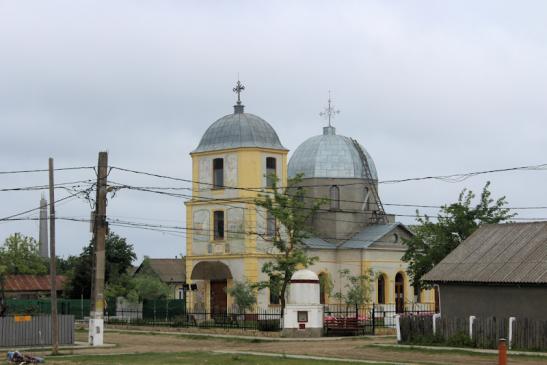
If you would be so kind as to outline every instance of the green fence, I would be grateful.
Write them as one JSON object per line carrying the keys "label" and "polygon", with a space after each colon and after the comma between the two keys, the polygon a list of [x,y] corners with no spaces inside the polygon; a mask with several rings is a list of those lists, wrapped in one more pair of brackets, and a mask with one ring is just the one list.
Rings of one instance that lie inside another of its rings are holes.
{"label": "green fence", "polygon": [[[107,300],[105,315],[109,317],[123,317],[131,315],[135,318],[158,321],[167,321],[176,319],[186,313],[186,309],[184,300],[144,300],[142,308],[142,313],[132,313],[136,310],[125,310],[116,306],[116,300]],[[34,315],[51,313],[51,304],[49,299],[28,300],[8,299],[6,301],[8,315],[29,314]],[[90,299],[58,299],[58,313],[74,315],[76,319],[82,319],[89,316],[90,310]]]}

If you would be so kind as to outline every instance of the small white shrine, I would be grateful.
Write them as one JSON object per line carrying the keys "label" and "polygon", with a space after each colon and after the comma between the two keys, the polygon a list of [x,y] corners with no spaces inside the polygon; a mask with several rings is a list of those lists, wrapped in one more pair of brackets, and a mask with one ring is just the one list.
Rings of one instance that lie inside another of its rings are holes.
{"label": "small white shrine", "polygon": [[304,269],[295,272],[291,279],[288,294],[288,299],[284,314],[284,326],[282,335],[286,337],[320,337],[323,333],[323,306],[320,302],[320,282],[318,277],[314,272]]}

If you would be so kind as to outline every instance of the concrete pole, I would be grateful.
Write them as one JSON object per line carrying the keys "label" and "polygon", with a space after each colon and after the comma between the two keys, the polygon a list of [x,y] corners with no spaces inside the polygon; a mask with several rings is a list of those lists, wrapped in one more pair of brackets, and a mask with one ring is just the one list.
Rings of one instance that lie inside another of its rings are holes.
{"label": "concrete pole", "polygon": [[105,272],[105,244],[107,231],[106,214],[107,176],[108,172],[108,156],[107,152],[100,152],[98,160],[97,188],[96,202],[94,249],[94,259],[93,281],[92,285],[93,289],[89,327],[89,344],[93,346],[99,346],[103,345],[104,326],[104,320],[103,316],[105,299],[104,298]]}
{"label": "concrete pole", "polygon": [[53,158],[49,158],[49,188],[50,210],[50,215],[49,219],[50,225],[50,270],[51,292],[51,326],[52,348],[52,354],[57,356],[59,348],[59,332],[57,313],[57,299],[56,276],[56,261],[55,238],[55,219],[54,176],[54,167]]}

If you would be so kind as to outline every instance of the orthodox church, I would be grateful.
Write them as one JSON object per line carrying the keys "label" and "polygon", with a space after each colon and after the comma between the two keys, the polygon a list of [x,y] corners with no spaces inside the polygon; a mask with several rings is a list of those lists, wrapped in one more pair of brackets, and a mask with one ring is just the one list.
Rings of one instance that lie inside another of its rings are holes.
{"label": "orthodox church", "polygon": [[[400,310],[409,303],[433,301],[432,293],[413,291],[406,273],[406,264],[400,260],[405,250],[403,239],[413,235],[403,224],[397,223],[394,216],[384,212],[378,192],[378,177],[374,162],[363,146],[353,139],[336,133],[330,121],[336,112],[330,102],[324,113],[328,118],[328,126],[323,128],[323,133],[309,138],[297,147],[288,162],[288,149],[282,145],[273,127],[263,119],[245,111],[239,95],[244,88],[239,81],[235,89],[238,99],[233,112],[219,119],[208,127],[196,149],[191,152],[193,181],[192,198],[186,202],[187,215],[186,262],[187,277],[195,290],[191,291],[188,298],[193,307],[215,312],[227,310],[233,302],[227,291],[234,281],[267,281],[268,277],[261,271],[263,264],[271,259],[274,250],[271,240],[276,223],[265,210],[253,204],[260,192],[273,184],[269,176],[276,175],[281,186],[287,186],[287,179],[302,174],[301,187],[305,189],[305,197],[322,198],[329,202],[315,213],[309,228],[313,235],[304,241],[310,256],[316,256],[320,259],[309,268],[322,278],[321,302],[329,304],[336,301],[330,296],[345,289],[345,282],[339,271],[348,269],[352,275],[359,275],[372,270],[375,276],[372,288],[372,301],[382,304],[392,303]],[[261,308],[278,305],[279,297],[265,289],[258,292],[258,304]]]}

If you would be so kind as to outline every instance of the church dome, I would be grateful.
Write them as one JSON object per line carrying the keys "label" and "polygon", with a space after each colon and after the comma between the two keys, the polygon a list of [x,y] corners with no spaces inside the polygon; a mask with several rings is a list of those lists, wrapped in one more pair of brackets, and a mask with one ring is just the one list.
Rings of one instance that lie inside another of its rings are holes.
{"label": "church dome", "polygon": [[[329,126],[323,128],[323,134],[309,138],[298,147],[291,156],[288,166],[288,173],[289,177],[293,177],[300,173],[304,174],[303,178],[367,178],[360,152],[355,145],[351,138],[336,134],[334,127]],[[378,179],[376,168],[373,160],[363,146],[359,144],[360,147],[371,171],[372,179],[377,181]]]}
{"label": "church dome", "polygon": [[263,119],[255,115],[248,113],[243,113],[243,105],[236,105],[234,113],[224,116],[212,124],[206,131],[202,137],[198,147],[192,152],[200,152],[243,147],[258,147],[287,150],[282,145],[277,134],[271,125]]}

